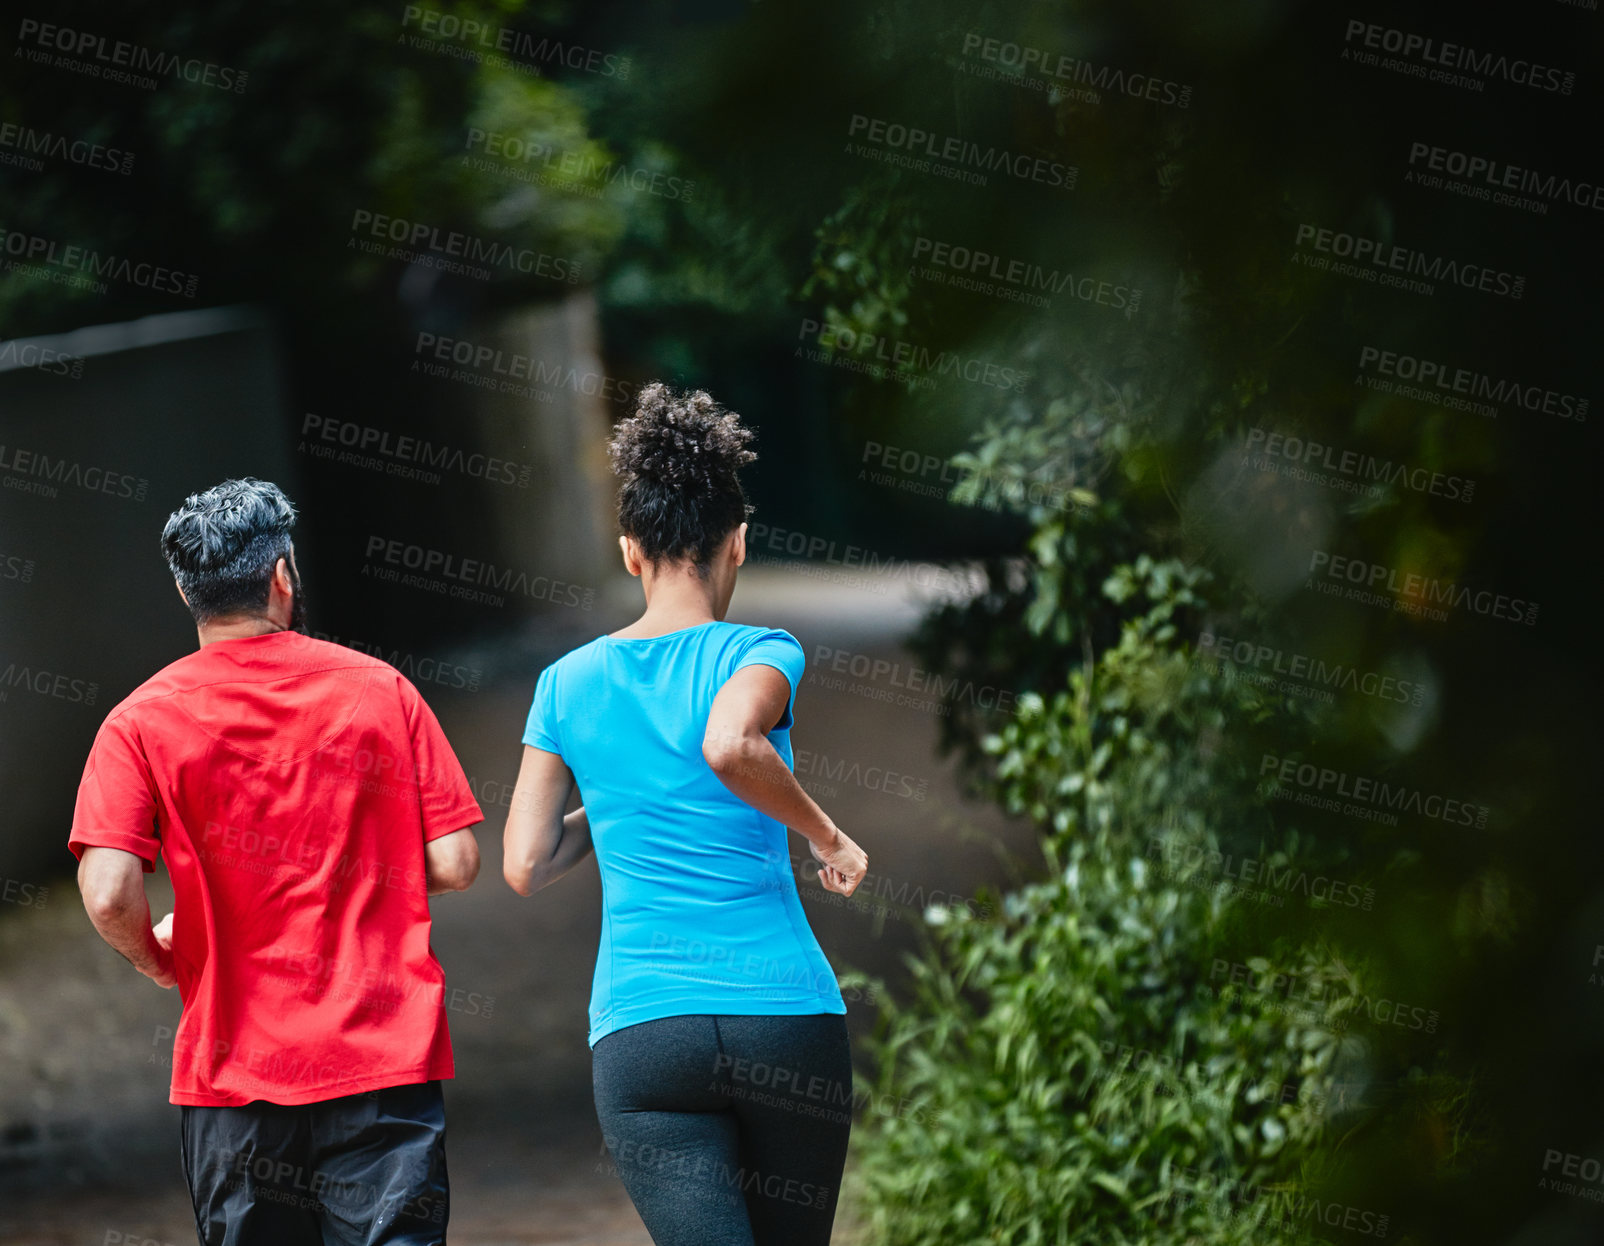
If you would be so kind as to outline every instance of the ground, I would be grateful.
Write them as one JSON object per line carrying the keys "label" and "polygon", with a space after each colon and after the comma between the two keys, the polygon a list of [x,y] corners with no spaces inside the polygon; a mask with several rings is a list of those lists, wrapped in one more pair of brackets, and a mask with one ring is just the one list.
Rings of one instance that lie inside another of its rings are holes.
{"label": "ground", "polygon": [[[593,861],[535,898],[516,897],[500,879],[501,794],[515,775],[523,720],[539,666],[566,648],[628,620],[633,584],[622,584],[587,617],[544,622],[525,637],[459,656],[485,674],[479,692],[450,695],[423,685],[481,798],[483,870],[472,891],[434,899],[434,944],[453,992],[449,1018],[459,1073],[447,1087],[453,1243],[645,1246],[650,1240],[608,1162],[591,1106],[585,1010],[599,924],[600,888]],[[178,1157],[178,1109],[166,1102],[172,1033],[180,1001],[133,972],[91,929],[69,877],[61,878],[42,905],[2,907],[0,935],[0,1241],[14,1245],[179,1246],[195,1239]],[[850,903],[804,883],[805,907],[832,965],[891,975],[914,942],[910,914],[895,910],[1008,879],[1005,854],[1029,854],[1030,834],[985,805],[964,799],[951,765],[936,756],[938,720],[900,641],[918,614],[919,601],[906,586],[835,571],[829,580],[763,568],[743,573],[730,618],[789,628],[810,652],[809,679],[799,696],[794,745],[810,757],[805,783],[870,856],[870,879]],[[871,1004],[850,1002],[848,1020],[856,1036],[874,1024]],[[161,871],[151,877],[152,908],[159,914],[170,893]],[[895,674],[871,663],[901,663]]]}

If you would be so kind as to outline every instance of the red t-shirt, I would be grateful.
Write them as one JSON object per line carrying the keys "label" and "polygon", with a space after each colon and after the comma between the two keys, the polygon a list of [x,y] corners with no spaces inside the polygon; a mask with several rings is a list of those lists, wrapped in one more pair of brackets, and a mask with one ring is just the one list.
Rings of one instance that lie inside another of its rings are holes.
{"label": "red t-shirt", "polygon": [[89,845],[121,849],[140,856],[148,873],[163,850],[175,893],[172,949],[183,1011],[175,1038],[170,1102],[186,1105],[299,1104],[454,1075],[441,967],[431,951],[424,842],[484,820],[460,765],[430,709],[407,678],[379,659],[290,631],[212,642],[160,671],[111,711],[97,735],[81,781],[69,844],[77,856]]}

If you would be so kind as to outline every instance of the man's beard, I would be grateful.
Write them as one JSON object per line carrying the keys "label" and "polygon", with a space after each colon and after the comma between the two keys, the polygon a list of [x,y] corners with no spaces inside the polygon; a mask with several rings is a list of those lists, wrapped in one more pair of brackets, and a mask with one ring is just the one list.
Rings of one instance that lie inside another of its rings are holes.
{"label": "man's beard", "polygon": [[308,633],[306,614],[306,598],[298,572],[291,564],[289,568],[293,591],[291,616],[288,629],[304,634]]}

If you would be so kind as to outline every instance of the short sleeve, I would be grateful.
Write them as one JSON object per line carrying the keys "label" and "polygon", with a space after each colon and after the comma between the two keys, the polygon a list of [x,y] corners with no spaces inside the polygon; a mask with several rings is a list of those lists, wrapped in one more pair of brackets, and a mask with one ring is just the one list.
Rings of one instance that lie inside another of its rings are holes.
{"label": "short sleeve", "polygon": [[160,852],[159,809],[158,795],[152,772],[131,717],[126,712],[101,724],[87,760],[77,795],[69,847],[79,859],[87,846],[121,849],[142,858],[144,872],[152,872]]}
{"label": "short sleeve", "polygon": [[538,679],[522,740],[524,744],[561,756],[563,752],[557,714],[557,700],[555,688],[557,680],[557,666],[553,664],[542,671]]}
{"label": "short sleeve", "polygon": [[400,682],[413,753],[424,838],[426,842],[483,821],[484,815],[473,795],[462,768],[435,715],[413,685],[403,677]]}
{"label": "short sleeve", "polygon": [[780,671],[786,678],[790,686],[790,694],[785,712],[773,730],[789,729],[793,724],[795,698],[805,672],[806,656],[802,646],[789,632],[778,629],[767,629],[755,632],[738,650],[734,670],[751,665],[768,665]]}

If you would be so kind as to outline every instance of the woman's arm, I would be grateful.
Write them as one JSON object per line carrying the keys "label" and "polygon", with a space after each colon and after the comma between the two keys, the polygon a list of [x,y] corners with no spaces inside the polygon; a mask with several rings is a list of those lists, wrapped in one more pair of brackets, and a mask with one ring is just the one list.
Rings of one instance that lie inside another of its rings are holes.
{"label": "woman's arm", "polygon": [[583,807],[565,816],[563,812],[574,785],[573,776],[559,755],[526,745],[504,833],[504,876],[510,887],[524,897],[556,881],[591,853],[593,847],[588,820]]}
{"label": "woman's arm", "polygon": [[752,807],[795,830],[810,842],[814,856],[821,861],[820,881],[826,888],[849,896],[866,874],[867,857],[832,821],[802,787],[766,736],[782,718],[792,693],[786,676],[774,667],[756,664],[740,668],[722,687],[714,700],[704,738],[703,754],[710,767],[729,790]]}

